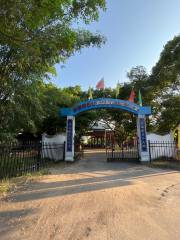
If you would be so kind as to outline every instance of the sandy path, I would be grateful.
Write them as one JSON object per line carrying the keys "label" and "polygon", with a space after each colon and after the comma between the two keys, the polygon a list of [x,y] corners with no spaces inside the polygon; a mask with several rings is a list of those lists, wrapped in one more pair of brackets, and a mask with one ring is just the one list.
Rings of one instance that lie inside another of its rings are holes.
{"label": "sandy path", "polygon": [[180,173],[173,171],[168,171],[153,169],[140,165],[113,163],[106,163],[102,153],[97,160],[97,154],[87,154],[85,159],[78,162],[63,169],[52,169],[53,174],[42,178],[37,182],[30,184],[24,189],[19,190],[0,202],[0,240],[22,240],[20,239],[33,240],[81,240],[85,239],[98,240],[166,240],[180,240]]}

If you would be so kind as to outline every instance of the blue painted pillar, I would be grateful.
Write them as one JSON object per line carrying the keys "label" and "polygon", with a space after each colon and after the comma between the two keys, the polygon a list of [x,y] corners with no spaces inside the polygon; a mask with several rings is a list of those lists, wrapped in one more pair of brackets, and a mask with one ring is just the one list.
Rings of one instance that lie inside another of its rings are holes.
{"label": "blue painted pillar", "polygon": [[66,138],[65,155],[65,161],[68,161],[73,162],[74,160],[74,144],[75,128],[75,117],[73,116],[67,116],[66,133]]}
{"label": "blue painted pillar", "polygon": [[139,147],[139,153],[141,162],[149,162],[150,160],[148,144],[147,137],[146,126],[146,122],[145,115],[138,115],[137,120],[137,131]]}

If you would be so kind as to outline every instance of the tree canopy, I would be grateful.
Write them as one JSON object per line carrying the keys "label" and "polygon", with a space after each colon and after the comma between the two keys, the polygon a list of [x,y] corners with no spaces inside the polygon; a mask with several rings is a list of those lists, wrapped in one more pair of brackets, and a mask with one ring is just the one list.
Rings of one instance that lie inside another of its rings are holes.
{"label": "tree canopy", "polygon": [[93,33],[85,29],[79,28],[79,22],[83,22],[86,24],[98,19],[100,9],[105,10],[105,0],[58,0],[54,1],[48,0],[42,0],[38,1],[32,0],[23,1],[15,0],[11,1],[2,0],[0,12],[0,102],[0,123],[1,121],[0,131],[3,135],[4,130],[16,132],[16,127],[12,128],[12,120],[16,114],[16,118],[20,117],[31,126],[31,119],[29,115],[29,111],[22,106],[26,101],[34,100],[30,103],[35,105],[36,92],[33,100],[30,89],[34,87],[32,83],[49,77],[48,73],[54,73],[54,64],[63,62],[77,51],[79,51],[84,47],[95,46],[99,46],[105,42],[105,38],[101,35],[97,33]]}
{"label": "tree canopy", "polygon": [[[99,90],[89,89],[89,91],[82,91],[80,86],[61,88],[54,85],[50,82],[44,80],[51,80],[51,75],[55,73],[54,65],[57,63],[63,63],[71,56],[85,47],[95,46],[100,47],[105,41],[105,37],[98,33],[93,33],[85,29],[85,26],[95,20],[98,20],[100,10],[105,10],[105,0],[58,0],[54,1],[48,0],[41,0],[37,1],[33,0],[19,1],[20,0],[8,1],[2,0],[0,12],[0,128],[0,140],[6,138],[11,137],[19,132],[29,132],[38,134],[44,132],[51,134],[65,130],[65,120],[59,117],[58,113],[59,107],[69,107],[80,101],[86,100],[90,97],[96,98],[107,97],[123,99],[128,100],[132,87],[136,93],[135,101],[138,103],[138,98],[137,93],[140,89],[143,100],[143,105],[150,105],[153,109],[153,116],[148,119],[148,129],[164,133],[174,129],[180,122],[180,116],[179,112],[180,106],[180,35],[175,37],[165,45],[158,61],[152,69],[152,73],[148,73],[143,66],[136,66],[131,68],[127,75],[129,80],[121,84],[119,82],[116,88],[107,88],[103,90]],[[78,116],[77,127],[79,136],[84,133],[92,121],[104,118],[106,122],[114,120],[116,133],[127,138],[135,133],[136,118],[127,112],[110,110],[102,110],[100,111],[92,111],[84,113]],[[80,23],[83,23],[84,28],[80,28]]]}

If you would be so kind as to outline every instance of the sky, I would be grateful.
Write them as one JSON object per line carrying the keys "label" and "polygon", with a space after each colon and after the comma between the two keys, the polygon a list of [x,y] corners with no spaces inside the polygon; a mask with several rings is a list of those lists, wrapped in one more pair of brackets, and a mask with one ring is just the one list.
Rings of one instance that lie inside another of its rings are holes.
{"label": "sky", "polygon": [[115,87],[118,81],[121,83],[128,81],[127,76],[127,72],[133,67],[140,65],[144,65],[149,73],[158,60],[164,45],[176,35],[180,34],[180,0],[107,0],[107,10],[104,12],[100,12],[100,17],[98,22],[94,22],[86,27],[90,30],[94,32],[98,31],[104,35],[107,39],[107,43],[100,48],[90,48],[82,49],[81,53],[76,53],[75,55],[68,59],[64,67],[60,64],[56,64],[57,77],[53,77],[53,83],[60,87],[64,87],[80,85],[84,91],[91,87],[95,88],[98,81],[102,78],[104,78],[106,87]]}

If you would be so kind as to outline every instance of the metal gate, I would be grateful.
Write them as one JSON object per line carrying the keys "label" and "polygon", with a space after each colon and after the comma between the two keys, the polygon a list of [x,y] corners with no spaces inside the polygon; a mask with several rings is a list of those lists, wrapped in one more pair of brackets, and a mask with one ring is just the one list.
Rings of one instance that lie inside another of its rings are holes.
{"label": "metal gate", "polygon": [[115,142],[108,146],[106,146],[106,155],[107,161],[116,161],[133,162],[140,162],[139,158],[138,143],[137,141],[132,141],[130,142],[124,142],[120,144],[119,144]]}

